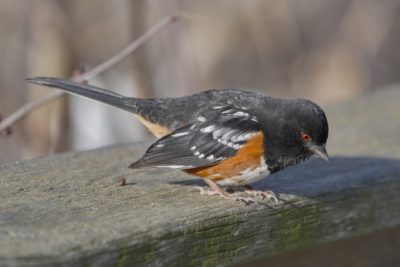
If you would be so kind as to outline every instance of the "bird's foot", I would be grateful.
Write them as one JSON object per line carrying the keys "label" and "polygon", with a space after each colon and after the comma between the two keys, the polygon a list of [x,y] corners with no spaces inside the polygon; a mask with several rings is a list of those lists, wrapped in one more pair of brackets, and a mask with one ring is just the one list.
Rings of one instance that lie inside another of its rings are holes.
{"label": "bird's foot", "polygon": [[200,194],[205,195],[213,196],[214,195],[218,195],[223,198],[232,200],[244,202],[245,204],[256,203],[256,202],[253,198],[249,197],[245,197],[237,194],[238,193],[229,193],[220,188],[216,189],[218,188],[207,189],[202,187],[195,187],[195,188],[200,190]]}
{"label": "bird's foot", "polygon": [[197,186],[195,187],[193,187],[199,190],[201,195],[207,195],[211,196],[214,195],[219,195],[219,192],[215,191],[216,190],[211,190],[203,187]]}
{"label": "bird's foot", "polygon": [[267,199],[265,200],[273,199],[277,204],[279,203],[278,199],[276,195],[273,191],[268,190],[262,191],[264,190],[257,190],[252,187],[248,185],[246,185],[245,188],[245,193],[246,193],[252,196],[257,197],[257,196],[261,198],[262,200]]}

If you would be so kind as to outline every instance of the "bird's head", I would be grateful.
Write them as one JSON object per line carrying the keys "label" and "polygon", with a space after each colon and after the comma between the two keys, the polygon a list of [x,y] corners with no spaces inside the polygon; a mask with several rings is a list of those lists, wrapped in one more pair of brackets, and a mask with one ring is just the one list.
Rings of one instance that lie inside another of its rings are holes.
{"label": "bird's head", "polygon": [[[274,163],[276,171],[290,165],[294,165],[303,161],[314,155],[328,161],[328,154],[326,150],[326,144],[329,130],[327,120],[324,111],[318,105],[311,101],[303,99],[297,99],[293,100],[286,100],[279,113],[275,115],[279,118],[274,126],[266,131],[273,134],[272,139],[278,141],[273,143],[273,152],[270,158]],[[266,152],[268,149],[268,144],[266,144]]]}

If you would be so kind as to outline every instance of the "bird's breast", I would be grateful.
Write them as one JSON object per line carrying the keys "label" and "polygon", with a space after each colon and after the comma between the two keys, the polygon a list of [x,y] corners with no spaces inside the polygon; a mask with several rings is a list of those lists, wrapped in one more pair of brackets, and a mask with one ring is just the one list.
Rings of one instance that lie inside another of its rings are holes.
{"label": "bird's breast", "polygon": [[224,186],[239,185],[244,185],[255,182],[269,175],[270,173],[268,169],[268,167],[264,160],[263,156],[260,161],[260,164],[257,166],[250,167],[241,171],[237,174],[233,176],[229,177],[225,177],[224,179],[219,179],[215,182],[220,185]]}

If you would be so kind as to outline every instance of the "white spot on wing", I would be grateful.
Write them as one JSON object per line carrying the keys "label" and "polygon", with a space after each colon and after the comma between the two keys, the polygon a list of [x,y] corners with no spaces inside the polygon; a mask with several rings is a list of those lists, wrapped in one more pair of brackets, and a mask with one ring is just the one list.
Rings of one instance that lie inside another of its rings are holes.
{"label": "white spot on wing", "polygon": [[236,144],[232,146],[234,147],[233,148],[237,150],[240,149],[241,145],[237,144]]}
{"label": "white spot on wing", "polygon": [[213,109],[218,110],[216,109],[221,109],[225,106],[214,106]]}
{"label": "white spot on wing", "polygon": [[208,126],[204,128],[203,127],[200,131],[204,133],[209,133],[214,131],[216,127],[215,125],[212,125]]}
{"label": "white spot on wing", "polygon": [[233,115],[233,116],[242,117],[248,117],[249,115],[250,114],[240,111],[236,111]]}
{"label": "white spot on wing", "polygon": [[170,136],[174,137],[177,137],[184,136],[188,134],[188,132],[182,132],[180,133],[176,133]]}
{"label": "white spot on wing", "polygon": [[194,150],[198,147],[194,146],[193,146],[189,149]]}
{"label": "white spot on wing", "polygon": [[205,117],[201,116],[200,116],[196,119],[201,122],[206,122],[207,121]]}
{"label": "white spot on wing", "polygon": [[221,137],[221,139],[226,140],[230,140],[232,136],[238,132],[238,130],[231,130],[227,132]]}
{"label": "white spot on wing", "polygon": [[231,142],[227,142],[226,146],[227,145],[229,147],[233,148],[234,144]]}
{"label": "white spot on wing", "polygon": [[219,129],[213,132],[213,138],[215,139],[221,136],[226,130],[226,128],[223,128]]}
{"label": "white spot on wing", "polygon": [[256,116],[252,116],[251,120],[255,122],[258,122],[258,120]]}
{"label": "white spot on wing", "polygon": [[245,141],[251,138],[255,133],[253,132],[250,133],[242,134],[236,137],[237,140],[240,141]]}
{"label": "white spot on wing", "polygon": [[214,155],[211,155],[207,157],[207,160],[213,160],[214,159]]}
{"label": "white spot on wing", "polygon": [[159,165],[161,166],[157,166],[155,167],[164,168],[168,168],[177,169],[186,168],[190,168],[193,166],[178,165],[164,165],[166,166]]}
{"label": "white spot on wing", "polygon": [[206,156],[204,154],[200,154],[199,156],[198,154],[198,158],[202,159],[203,158]]}

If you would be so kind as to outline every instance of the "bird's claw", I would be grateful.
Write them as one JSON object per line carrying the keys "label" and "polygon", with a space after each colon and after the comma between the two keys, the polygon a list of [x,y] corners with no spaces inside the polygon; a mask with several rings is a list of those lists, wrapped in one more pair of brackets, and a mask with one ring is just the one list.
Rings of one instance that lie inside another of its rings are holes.
{"label": "bird's claw", "polygon": [[253,203],[257,203],[258,202],[254,199],[250,197],[236,196],[232,196],[232,200],[233,199],[237,201],[240,201],[248,205],[249,204]]}
{"label": "bird's claw", "polygon": [[199,190],[201,195],[210,195],[208,196],[216,195],[220,195],[220,193],[216,191],[212,190],[205,189],[204,187],[196,186],[197,187],[193,187]]}
{"label": "bird's claw", "polygon": [[252,189],[248,189],[244,191],[246,192],[246,193],[253,196],[259,196],[262,200],[267,199],[265,200],[273,199],[277,205],[279,202],[279,201],[276,195],[273,191],[267,190],[265,191]]}

